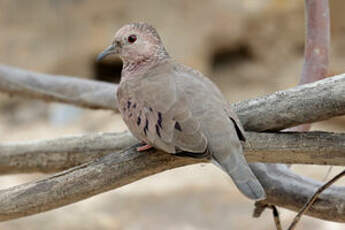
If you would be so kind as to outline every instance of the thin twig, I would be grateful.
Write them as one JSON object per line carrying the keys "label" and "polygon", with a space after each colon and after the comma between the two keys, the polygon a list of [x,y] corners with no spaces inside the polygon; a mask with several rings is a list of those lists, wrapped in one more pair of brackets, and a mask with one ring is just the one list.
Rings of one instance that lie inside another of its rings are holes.
{"label": "thin twig", "polygon": [[314,194],[303,207],[298,213],[295,217],[293,221],[289,227],[288,230],[294,230],[296,226],[300,220],[303,214],[307,212],[308,210],[313,204],[320,194],[334,183],[343,176],[345,175],[345,170],[343,170],[343,171],[334,177],[329,181],[317,190]]}
{"label": "thin twig", "polygon": [[282,230],[282,228],[279,214],[278,209],[277,210],[276,206],[272,205],[270,207],[272,210],[273,217],[275,225],[277,230]]}
{"label": "thin twig", "polygon": [[327,172],[322,180],[324,182],[326,182],[331,173],[331,172],[333,168],[333,166],[329,166]]}

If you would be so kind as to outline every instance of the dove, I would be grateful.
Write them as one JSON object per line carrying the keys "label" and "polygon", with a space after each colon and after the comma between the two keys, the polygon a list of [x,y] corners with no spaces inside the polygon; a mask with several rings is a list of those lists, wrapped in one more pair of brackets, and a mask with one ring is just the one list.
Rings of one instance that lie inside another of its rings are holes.
{"label": "dove", "polygon": [[117,92],[117,101],[119,110],[124,121],[131,132],[136,138],[145,144],[136,150],[143,151],[152,147],[180,156],[184,156],[209,159],[228,174],[233,180],[238,189],[247,197],[254,200],[260,200],[265,199],[265,192],[261,184],[251,170],[244,156],[241,141],[245,141],[245,134],[242,126],[236,114],[216,85],[200,72],[179,63],[170,57],[159,35],[154,27],[145,23],[134,23],[125,25],[118,30],[111,45],[98,55],[98,61],[109,55],[117,55],[123,60],[123,66],[120,83]]}

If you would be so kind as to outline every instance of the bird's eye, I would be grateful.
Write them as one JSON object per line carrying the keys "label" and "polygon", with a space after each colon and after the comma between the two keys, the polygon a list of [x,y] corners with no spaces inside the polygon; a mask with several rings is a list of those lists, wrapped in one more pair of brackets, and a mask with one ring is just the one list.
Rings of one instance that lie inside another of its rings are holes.
{"label": "bird's eye", "polygon": [[137,36],[133,34],[128,37],[128,41],[129,43],[133,43],[137,40]]}

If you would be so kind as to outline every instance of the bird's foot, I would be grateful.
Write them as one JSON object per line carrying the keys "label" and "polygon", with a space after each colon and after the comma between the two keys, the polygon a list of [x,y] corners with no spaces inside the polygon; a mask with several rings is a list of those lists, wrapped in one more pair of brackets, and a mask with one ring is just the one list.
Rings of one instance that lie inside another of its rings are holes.
{"label": "bird's foot", "polygon": [[137,151],[140,152],[145,151],[152,148],[152,146],[150,145],[146,144],[142,146],[136,148]]}

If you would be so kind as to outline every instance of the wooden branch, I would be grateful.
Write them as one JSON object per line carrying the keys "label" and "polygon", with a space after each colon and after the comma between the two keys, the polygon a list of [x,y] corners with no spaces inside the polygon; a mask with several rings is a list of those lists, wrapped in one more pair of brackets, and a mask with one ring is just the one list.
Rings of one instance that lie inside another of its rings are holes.
{"label": "wooden branch", "polygon": [[334,116],[345,115],[345,96],[344,92],[345,82],[345,74],[343,74],[311,83],[291,88],[287,90],[279,91],[273,94],[267,96],[251,99],[235,104],[235,109],[240,118],[240,119],[246,130],[255,131],[279,130],[305,123],[309,123],[327,119]]}
{"label": "wooden branch", "polygon": [[[304,59],[304,63],[300,80],[299,85],[309,83],[323,79],[327,76],[329,61],[329,54],[330,32],[330,25],[329,4],[328,0],[305,0],[305,10],[306,32],[305,46]],[[311,124],[303,124],[296,127],[290,128],[289,131],[307,131],[311,129]]]}
{"label": "wooden branch", "polygon": [[6,66],[0,65],[0,91],[11,95],[20,96],[28,98],[35,98],[53,102],[61,102],[75,105],[87,108],[96,109],[110,109],[116,111],[115,92],[117,87],[116,85],[103,82],[98,82],[90,80],[63,76],[57,76],[32,72]]}
{"label": "wooden branch", "polygon": [[[134,181],[146,176],[171,168],[191,163],[186,160],[170,156],[166,159],[167,154],[161,154],[160,166],[153,158],[144,158],[147,168],[140,168],[140,162],[133,161],[131,172],[126,168],[122,168],[118,173],[124,173],[128,178],[115,177],[111,178],[107,177],[103,178],[99,175],[93,180],[87,177],[91,175],[96,176],[99,171],[103,176],[107,173],[111,164],[98,165],[106,157],[116,157],[113,152],[92,163],[83,165],[39,182],[31,183],[0,191],[0,216],[3,215],[3,220],[29,215],[65,205]],[[246,101],[236,104],[236,111],[247,130],[257,131],[268,130],[276,130],[310,122],[327,119],[331,117],[345,114],[345,96],[342,90],[345,86],[345,75],[340,75],[326,79],[313,83],[296,87],[267,96]],[[90,108],[115,109],[114,100],[114,94],[111,89],[114,85],[90,81],[65,78],[62,82],[57,76],[42,75],[6,67],[0,67],[0,90],[11,94],[15,93],[22,96],[40,98],[53,101],[61,101]],[[269,203],[297,211],[307,200],[316,188],[322,185],[308,178],[298,176],[287,169],[276,164],[252,163],[251,167],[265,188]],[[324,219],[345,222],[344,211],[341,207],[345,207],[344,188],[330,188],[328,193],[322,194],[322,205],[312,207],[306,214]],[[131,157],[130,152],[125,152],[121,155],[130,154],[126,157]],[[94,168],[95,165],[101,166],[99,170]],[[25,87],[26,83],[32,87]],[[65,86],[69,90],[62,90]],[[25,79],[27,74],[30,80]],[[76,80],[79,83],[72,83]],[[76,89],[70,86],[75,85]]]}
{"label": "wooden branch", "polygon": [[[328,71],[329,57],[330,29],[330,25],[329,4],[328,0],[305,0],[305,11],[306,31],[304,63],[299,85],[310,83],[320,80],[326,77]],[[303,115],[309,116],[313,114],[301,114],[298,104],[295,100],[292,100],[290,104],[283,110],[280,106],[278,109],[282,109],[283,113],[280,117],[274,117],[278,120],[282,119],[284,122],[289,119],[291,114],[298,114]],[[303,124],[305,123],[309,123],[320,120],[320,117],[315,117],[309,121],[300,122],[302,125],[288,129],[291,131],[308,131],[310,128],[310,124]],[[315,113],[319,113],[322,108],[318,109],[316,104],[309,104],[307,99],[300,98],[296,97],[295,99],[300,100],[304,103],[307,108],[315,111]],[[248,127],[248,129],[257,131],[266,129],[276,130],[283,127],[263,127]],[[310,96],[318,97],[319,93],[309,91]],[[271,108],[274,105],[274,109],[276,109],[276,104],[271,104],[269,103],[276,101],[266,101]],[[320,104],[327,103],[329,100],[320,98]],[[262,108],[264,113],[268,112],[267,108]],[[328,93],[332,94],[332,88],[329,88]],[[290,114],[286,111],[286,109],[290,109]],[[252,119],[255,117],[250,117],[247,119]],[[291,99],[289,96],[288,98],[289,102]],[[325,88],[323,92],[327,92]],[[290,127],[293,125],[287,125]]]}
{"label": "wooden branch", "polygon": [[122,152],[111,153],[103,157],[84,164],[42,180],[21,185],[0,191],[0,221],[8,220],[38,213],[60,207],[89,197],[127,184],[148,176],[170,169],[194,163],[199,163],[202,161],[183,157],[176,157],[160,151],[137,152],[135,146]]}
{"label": "wooden branch", "polygon": [[265,133],[247,132],[247,136],[248,142],[244,145],[245,155],[248,161],[253,162],[279,163],[294,164],[307,164],[330,165],[345,165],[345,134],[341,134],[325,132],[291,132],[269,133]]}
{"label": "wooden branch", "polygon": [[0,174],[23,173],[37,172],[48,173],[61,171],[93,160],[112,152],[117,152],[138,143],[136,139],[128,132],[124,132],[122,133],[106,133],[90,134],[66,137],[48,140],[31,141],[23,142],[0,143]]}
{"label": "wooden branch", "polygon": [[297,224],[300,220],[302,216],[303,215],[307,212],[314,203],[321,193],[328,188],[338,180],[345,175],[345,170],[342,171],[342,172],[338,174],[333,178],[318,189],[314,194],[302,208],[298,213],[293,220],[293,221],[289,227],[288,230],[292,230],[296,229]]}
{"label": "wooden branch", "polygon": [[[0,221],[8,220],[30,215],[57,208],[124,185],[136,181],[140,179],[166,170],[191,164],[204,162],[206,160],[181,157],[177,157],[160,151],[154,150],[147,152],[136,152],[136,146],[133,146],[124,151],[110,153],[102,157],[76,167],[54,175],[48,178],[13,187],[8,189],[0,190]],[[257,163],[253,169],[256,175],[261,175],[265,172],[265,176],[260,176],[259,179],[265,189],[268,198],[267,202],[291,209],[296,210],[303,206],[305,202],[320,184],[319,182],[311,181],[295,175],[288,170],[285,174],[276,174],[272,177],[267,170],[267,164]],[[320,196],[318,200],[313,207],[306,214],[329,220],[345,222],[345,188],[332,187]],[[285,136],[292,136],[300,134],[296,134],[281,133]],[[257,136],[256,132],[249,135],[249,139],[252,140],[251,136]],[[273,137],[276,134],[266,134]],[[262,139],[267,138],[263,135]]]}
{"label": "wooden branch", "polygon": [[[280,164],[273,164],[255,163],[255,167],[251,167],[256,176],[258,177],[266,192],[267,198],[264,202],[268,204],[271,204],[289,209],[298,212],[320,186],[324,185],[321,182],[302,176],[297,175],[290,170],[286,165]],[[341,222],[345,222],[345,187],[332,186],[320,195],[312,207],[304,214],[329,221]]]}
{"label": "wooden branch", "polygon": [[[265,131],[270,130],[274,131],[302,124],[328,119],[335,116],[345,115],[345,94],[342,92],[345,87],[345,74],[344,74],[312,83],[277,92],[271,95],[248,100],[235,104],[235,109],[241,120],[246,130],[255,131]],[[35,73],[8,67],[0,66],[0,91],[18,96],[30,97],[43,99],[49,101],[59,101],[89,108],[95,108],[116,110],[115,97],[116,87],[112,84],[82,79],[72,78]]]}
{"label": "wooden branch", "polygon": [[[320,80],[325,78],[328,70],[329,58],[330,28],[329,4],[328,0],[305,0],[306,35],[305,44],[304,64],[299,84],[300,85]],[[276,165],[266,165],[268,171],[273,171],[273,174],[284,174],[284,169],[290,166]],[[292,127],[284,131],[309,131],[311,127],[310,123]],[[278,218],[274,218],[277,228],[280,227],[277,223]],[[256,205],[260,206],[257,201]]]}
{"label": "wooden branch", "polygon": [[274,220],[275,225],[277,230],[282,230],[281,222],[280,220],[280,216],[277,208],[273,205],[271,205],[273,218]]}
{"label": "wooden branch", "polygon": [[[111,153],[102,157],[102,158],[59,174],[47,179],[0,191],[0,219],[4,220],[32,214],[58,207],[131,182],[146,176],[171,168],[193,163],[186,158],[178,158],[162,153],[154,153],[146,155],[138,155],[133,149],[118,155]],[[279,92],[272,95],[236,104],[236,109],[246,129],[255,131],[272,130],[277,130],[308,122],[313,122],[344,114],[344,97],[341,93],[344,83],[344,75],[329,80],[327,79],[316,83]],[[115,97],[116,86],[110,84],[78,79],[73,79],[61,76],[51,76],[0,66],[0,91],[12,94],[41,99],[68,103],[88,108],[116,110]],[[295,175],[283,165],[255,163],[250,165],[265,188],[268,197],[267,202],[296,210],[306,201],[313,188],[320,186],[318,182]],[[321,218],[336,221],[344,221],[344,188],[333,188],[320,197],[315,206],[307,214]],[[320,64],[325,63],[324,46],[317,47],[314,42],[314,47],[311,46],[310,61],[316,53],[315,58],[321,60]],[[126,159],[124,165],[116,161],[120,159]],[[316,73],[322,73],[323,69],[321,64]],[[324,21],[329,28],[329,20]],[[306,65],[305,69],[316,65]],[[321,11],[322,15],[329,12]],[[314,69],[305,71],[311,73]],[[132,154],[137,154],[137,158]],[[49,160],[45,165],[49,165]]]}
{"label": "wooden branch", "polygon": [[[108,133],[90,134],[46,140],[0,144],[0,174],[41,172],[50,173],[60,171],[85,163],[103,156],[112,152],[116,152],[138,143],[136,139],[128,132],[118,134],[114,133]],[[285,133],[265,133],[247,132],[247,141],[244,146],[247,160],[251,162],[283,163],[304,164],[337,165],[345,166],[345,134],[339,134],[324,132],[318,132],[296,133],[291,132]]]}
{"label": "wooden branch", "polygon": [[328,52],[329,54],[330,33],[329,4],[328,0],[305,0],[306,33],[304,66],[303,67],[301,79],[299,84],[303,84],[312,82],[317,81],[322,79],[326,76],[328,71],[329,57]]}

